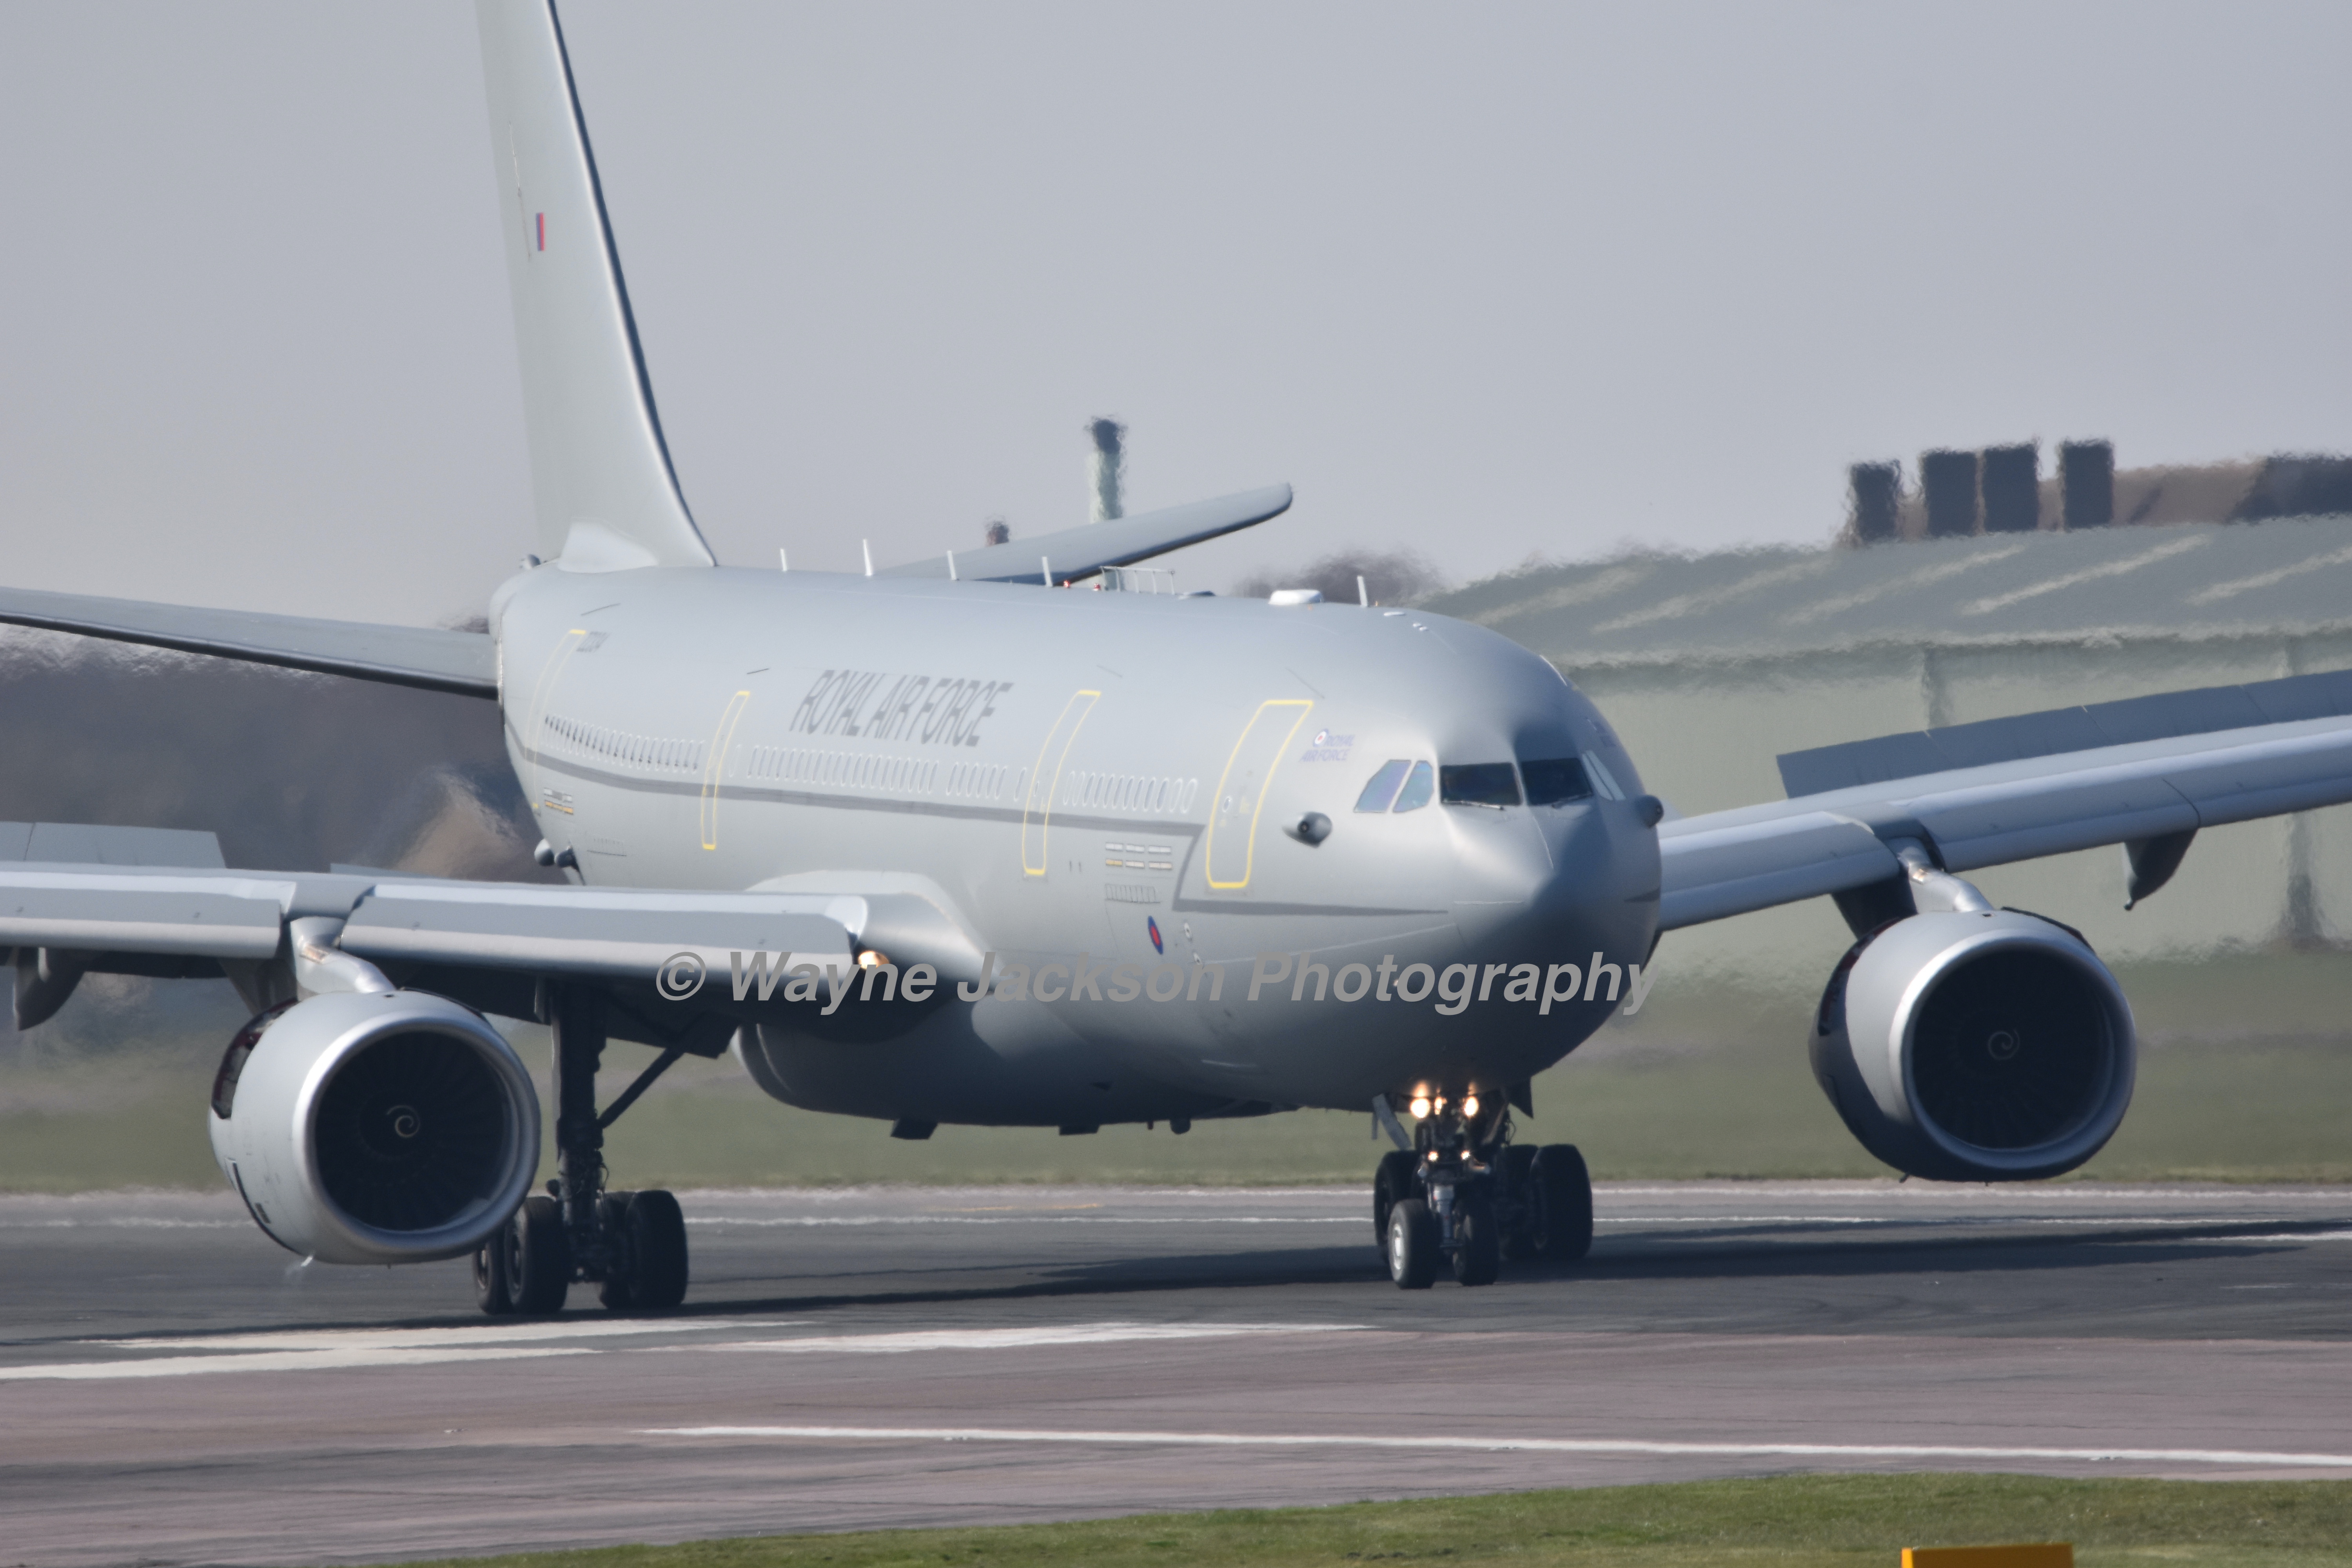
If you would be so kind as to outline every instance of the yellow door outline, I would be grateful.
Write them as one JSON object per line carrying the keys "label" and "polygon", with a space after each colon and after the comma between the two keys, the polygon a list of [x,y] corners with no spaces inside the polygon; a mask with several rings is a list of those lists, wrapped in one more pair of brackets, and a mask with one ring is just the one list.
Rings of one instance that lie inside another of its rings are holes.
{"label": "yellow door outline", "polygon": [[[1207,886],[1214,890],[1236,890],[1246,888],[1253,871],[1255,831],[1275,772],[1287,753],[1293,739],[1313,704],[1310,700],[1269,700],[1261,703],[1235,742],[1212,800],[1210,822],[1202,857]],[[1295,707],[1297,710],[1258,784],[1255,805],[1251,810],[1244,847],[1243,874],[1239,881],[1216,880],[1216,839],[1222,804],[1243,752],[1271,710]]]}
{"label": "yellow door outline", "polygon": [[[1049,862],[1047,847],[1053,801],[1064,763],[1082,725],[1101,696],[1100,689],[1085,689],[1073,693],[1049,731],[1031,773],[1024,805],[1022,849],[1024,874],[1036,878],[1045,875]],[[1035,825],[1034,853],[1031,852],[1033,818]],[[1046,765],[1049,754],[1053,760],[1050,773]]]}
{"label": "yellow door outline", "polygon": [[736,691],[722,711],[703,771],[698,822],[701,847],[707,851],[718,848],[718,811],[720,785],[727,755],[736,729],[752,694],[749,689]]}

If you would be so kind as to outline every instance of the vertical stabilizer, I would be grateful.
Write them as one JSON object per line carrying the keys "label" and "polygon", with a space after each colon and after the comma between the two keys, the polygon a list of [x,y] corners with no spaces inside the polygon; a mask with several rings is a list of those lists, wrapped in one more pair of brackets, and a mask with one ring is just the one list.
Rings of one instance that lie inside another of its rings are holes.
{"label": "vertical stabilizer", "polygon": [[711,566],[716,562],[684,503],[667,452],[552,0],[478,0],[494,162],[500,188],[541,549],[570,570],[606,571],[645,566]]}

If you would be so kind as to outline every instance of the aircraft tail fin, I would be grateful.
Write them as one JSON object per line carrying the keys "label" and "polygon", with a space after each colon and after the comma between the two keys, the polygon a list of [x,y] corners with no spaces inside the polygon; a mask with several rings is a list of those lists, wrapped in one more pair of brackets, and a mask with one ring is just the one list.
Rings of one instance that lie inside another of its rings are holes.
{"label": "aircraft tail fin", "polygon": [[552,0],[477,0],[495,164],[502,204],[541,550],[568,570],[606,571],[645,566],[710,566],[716,563],[683,499],[667,450]]}

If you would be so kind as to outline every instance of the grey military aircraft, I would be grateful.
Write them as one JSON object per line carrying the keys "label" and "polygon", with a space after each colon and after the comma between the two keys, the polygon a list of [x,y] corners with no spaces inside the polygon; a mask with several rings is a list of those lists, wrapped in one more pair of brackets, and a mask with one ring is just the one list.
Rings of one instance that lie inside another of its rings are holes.
{"label": "grey military aircraft", "polygon": [[[485,634],[379,626],[0,590],[0,620],[470,695],[499,705],[509,752],[563,885],[226,868],[211,835],[32,823],[0,830],[0,942],[13,951],[18,1026],[50,1016],[88,972],[228,978],[255,1014],[226,1048],[206,1113],[221,1170],[265,1233],[322,1262],[393,1264],[473,1254],[478,1303],[490,1313],[556,1311],[581,1281],[615,1310],[674,1307],[688,1282],[685,1221],[668,1193],[605,1191],[602,1132],[673,1061],[730,1051],[775,1099],[926,1136],[940,1122],[1093,1129],[1327,1108],[1368,1111],[1396,1143],[1374,1173],[1374,1236],[1399,1286],[1490,1282],[1507,1258],[1578,1258],[1591,1244],[1591,1184],[1577,1150],[1512,1142],[1531,1079],[1645,992],[1663,931],[1803,899],[1834,897],[1857,940],[1833,968],[1811,1035],[1814,1074],[1856,1138],[1891,1166],[1935,1180],[2031,1180],[2079,1166],[2117,1129],[2133,1090],[2135,1027],[2117,983],[2076,932],[2047,918],[1994,908],[1960,872],[2102,844],[2124,845],[2137,899],[2161,886],[2202,826],[2352,799],[2352,677],[2315,676],[1888,737],[1781,759],[1790,800],[1671,819],[1601,713],[1550,665],[1494,633],[1412,608],[1130,592],[1130,563],[1271,518],[1289,504],[1280,487],[858,574],[719,567],[696,527],[670,465],[551,0],[480,0],[479,19],[542,552],[495,592]],[[489,1015],[551,1025],[557,1179],[533,1193],[542,1137],[537,1089]],[[600,1110],[593,1074],[611,1041],[656,1052],[634,1087]]]}

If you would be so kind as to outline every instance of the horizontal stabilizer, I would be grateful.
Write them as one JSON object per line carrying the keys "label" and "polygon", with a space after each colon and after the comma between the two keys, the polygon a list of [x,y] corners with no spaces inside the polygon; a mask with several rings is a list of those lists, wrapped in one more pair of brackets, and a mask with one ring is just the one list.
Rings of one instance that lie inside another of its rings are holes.
{"label": "horizontal stabilizer", "polygon": [[[1126,565],[1262,522],[1286,510],[1293,500],[1291,487],[1281,485],[954,553],[954,576],[970,581],[1043,583],[1046,562],[1055,583],[1084,578],[1108,566]],[[880,575],[944,579],[950,575],[946,555],[886,568]]]}
{"label": "horizontal stabilizer", "polygon": [[491,699],[497,696],[496,649],[488,634],[306,618],[252,612],[190,607],[0,587],[0,623],[9,623],[299,669]]}
{"label": "horizontal stabilizer", "polygon": [[222,868],[226,867],[216,835],[208,831],[76,824],[0,822],[0,862],[73,863],[93,866]]}

